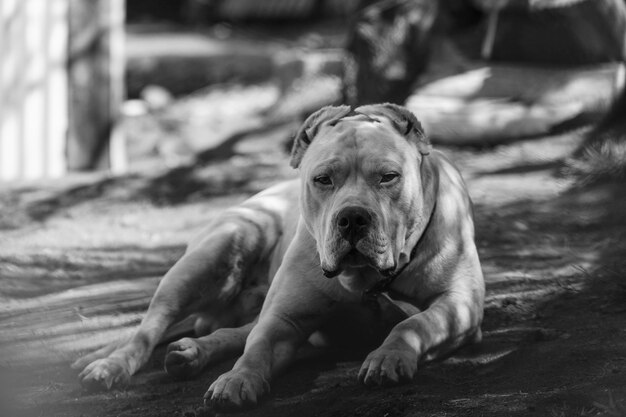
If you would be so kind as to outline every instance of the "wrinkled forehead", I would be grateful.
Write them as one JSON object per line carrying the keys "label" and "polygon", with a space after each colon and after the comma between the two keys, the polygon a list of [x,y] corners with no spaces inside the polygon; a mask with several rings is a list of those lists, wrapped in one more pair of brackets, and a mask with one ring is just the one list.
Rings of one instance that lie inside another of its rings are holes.
{"label": "wrinkled forehead", "polygon": [[408,142],[392,125],[386,118],[374,119],[364,115],[357,115],[344,118],[331,125],[323,126],[317,134],[304,158],[303,163],[322,160],[335,157],[352,157],[374,159],[392,159],[402,163],[410,157],[412,150]]}

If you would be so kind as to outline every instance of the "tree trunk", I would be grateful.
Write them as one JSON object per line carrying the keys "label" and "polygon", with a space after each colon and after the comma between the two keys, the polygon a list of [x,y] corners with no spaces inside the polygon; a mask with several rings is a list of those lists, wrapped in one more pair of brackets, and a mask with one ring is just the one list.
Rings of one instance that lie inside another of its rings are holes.
{"label": "tree trunk", "polygon": [[124,61],[123,44],[124,0],[70,0],[69,21],[69,75],[70,95],[69,99],[70,115],[67,150],[68,169],[76,170],[108,169],[111,165],[110,154],[110,137],[118,116],[123,97]]}

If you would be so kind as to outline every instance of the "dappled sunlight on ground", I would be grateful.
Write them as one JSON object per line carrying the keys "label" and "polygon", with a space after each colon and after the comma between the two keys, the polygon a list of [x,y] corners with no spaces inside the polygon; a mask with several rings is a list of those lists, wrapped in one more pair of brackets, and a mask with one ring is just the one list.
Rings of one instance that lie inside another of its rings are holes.
{"label": "dappled sunlight on ground", "polygon": [[[449,149],[452,159],[460,165],[474,199],[478,245],[487,284],[487,295],[482,344],[465,348],[443,361],[423,365],[412,385],[372,389],[358,385],[355,378],[364,354],[358,348],[330,355],[310,354],[274,383],[271,399],[249,415],[350,416],[455,416],[478,415],[489,416],[602,415],[602,406],[623,402],[626,377],[626,287],[624,283],[626,240],[626,201],[613,185],[570,190],[570,182],[553,174],[561,159],[570,153],[579,140],[575,134],[527,141],[482,151]],[[159,348],[145,370],[137,375],[128,389],[101,393],[82,392],[68,363],[80,353],[120,336],[138,322],[160,277],[182,253],[186,241],[215,214],[277,179],[294,176],[275,137],[259,135],[239,144],[238,164],[222,163],[190,166],[178,177],[166,171],[157,178],[140,176],[84,183],[78,191],[63,186],[55,191],[14,189],[0,194],[6,208],[0,219],[3,234],[0,238],[0,344],[4,352],[0,365],[21,375],[27,388],[21,395],[25,413],[62,416],[137,415],[150,416],[202,416],[201,398],[210,383],[233,363],[226,362],[190,381],[173,381],[162,372],[163,348]],[[245,172],[236,183],[213,181],[216,170]],[[253,157],[259,148],[273,155],[261,162]],[[40,198],[49,202],[49,210],[37,212]],[[12,213],[25,213],[19,221],[12,221]]]}

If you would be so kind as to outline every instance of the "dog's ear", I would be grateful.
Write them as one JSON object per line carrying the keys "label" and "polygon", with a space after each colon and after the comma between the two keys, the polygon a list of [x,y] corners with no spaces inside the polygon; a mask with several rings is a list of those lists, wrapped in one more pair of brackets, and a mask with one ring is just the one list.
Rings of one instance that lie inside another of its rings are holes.
{"label": "dog's ear", "polygon": [[415,143],[419,152],[423,155],[429,154],[431,150],[431,144],[426,136],[421,124],[417,119],[415,115],[407,109],[398,105],[390,103],[378,104],[361,106],[355,109],[355,113],[360,113],[371,117],[380,116],[386,117],[393,123],[394,127],[410,141]]}
{"label": "dog's ear", "polygon": [[291,158],[290,165],[294,168],[298,168],[307,149],[311,142],[317,134],[321,125],[325,123],[331,123],[336,121],[349,114],[353,110],[348,106],[325,106],[308,117],[300,128],[295,137],[291,153]]}

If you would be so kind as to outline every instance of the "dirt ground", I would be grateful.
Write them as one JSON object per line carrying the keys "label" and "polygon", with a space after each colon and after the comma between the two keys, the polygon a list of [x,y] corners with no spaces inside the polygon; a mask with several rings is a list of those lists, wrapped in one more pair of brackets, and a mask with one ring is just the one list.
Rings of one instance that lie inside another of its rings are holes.
{"label": "dirt ground", "polygon": [[[482,344],[464,349],[446,360],[424,365],[413,383],[399,387],[369,388],[357,384],[356,375],[366,352],[356,347],[329,354],[304,357],[273,384],[271,397],[247,416],[626,416],[626,198],[622,185],[604,184],[582,190],[556,174],[559,161],[570,153],[579,140],[575,133],[535,139],[484,150],[447,149],[466,177],[475,205],[477,240],[487,285],[487,295]],[[224,363],[189,381],[174,381],[162,371],[163,346],[126,389],[94,394],[82,390],[68,364],[79,355],[113,339],[138,324],[160,277],[183,252],[185,241],[215,213],[278,180],[293,176],[278,138],[286,133],[279,129],[240,143],[232,159],[199,167],[167,171],[155,176],[133,175],[120,178],[78,177],[59,183],[18,186],[0,191],[0,373],[0,416],[18,416],[180,416],[191,417],[211,414],[202,407],[202,396],[212,381],[233,363]]]}

